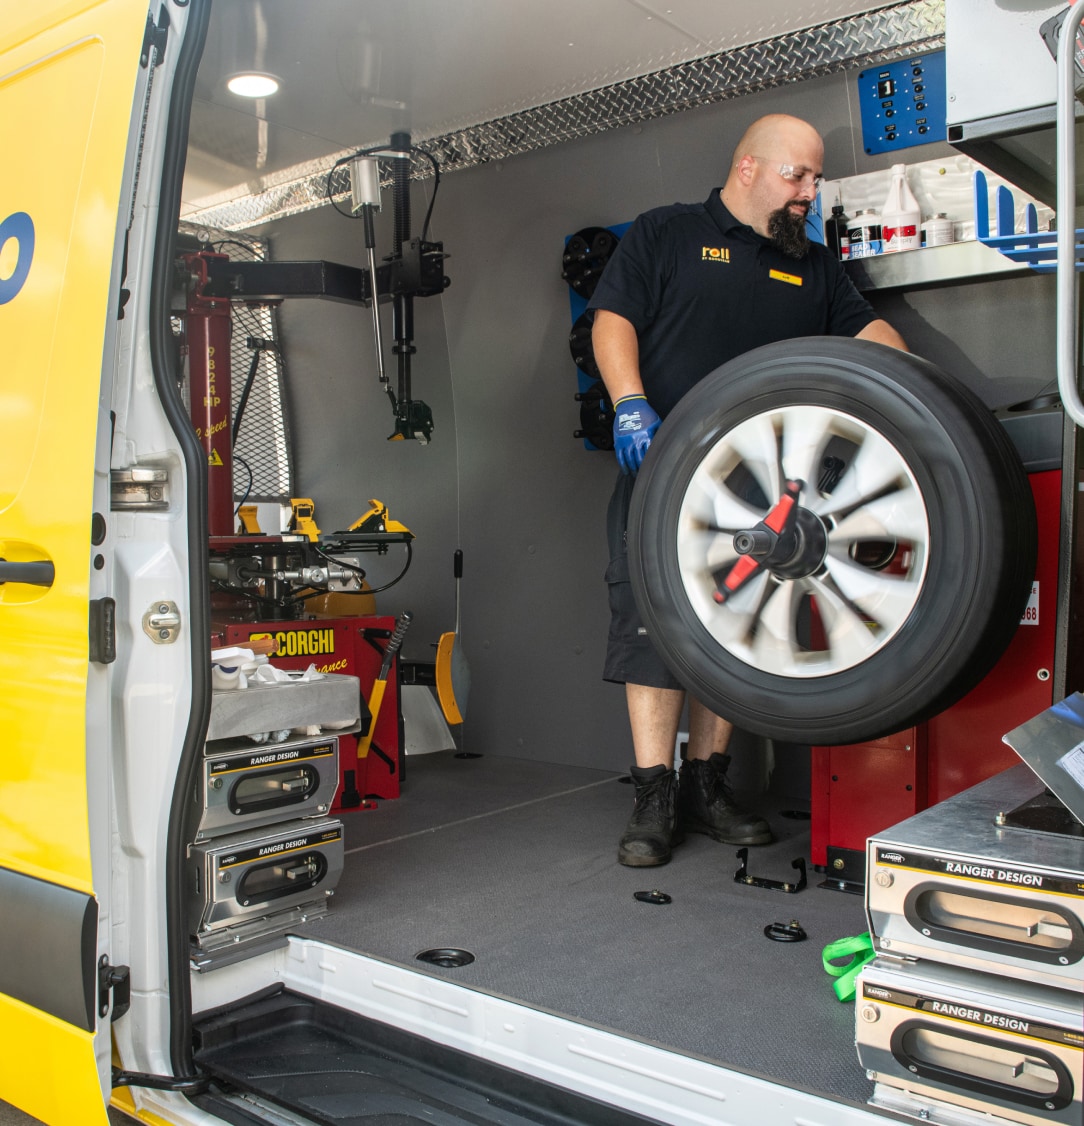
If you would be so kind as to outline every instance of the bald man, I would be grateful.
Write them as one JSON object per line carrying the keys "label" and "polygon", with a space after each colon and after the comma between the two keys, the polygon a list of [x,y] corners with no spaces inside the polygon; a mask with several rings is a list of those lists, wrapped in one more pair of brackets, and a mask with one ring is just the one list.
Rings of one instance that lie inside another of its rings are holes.
{"label": "bald man", "polygon": [[780,340],[813,335],[852,336],[906,349],[904,341],[860,296],[834,256],[806,236],[806,216],[819,187],[823,168],[823,141],[805,120],[774,114],[753,122],[737,144],[724,187],[713,190],[704,204],[677,204],[641,214],[621,240],[592,297],[594,354],[615,410],[615,450],[621,469],[608,510],[610,629],[604,679],[625,685],[633,746],[634,810],[619,844],[619,862],[634,867],[665,864],[688,830],[731,844],[756,846],[772,840],[769,823],[735,804],[727,778],[731,725],[690,696],[688,755],[679,775],[673,769],[674,748],[686,693],[656,654],[640,622],[631,593],[624,534],[635,476],[660,422],[692,386],[723,363],[751,349]]}

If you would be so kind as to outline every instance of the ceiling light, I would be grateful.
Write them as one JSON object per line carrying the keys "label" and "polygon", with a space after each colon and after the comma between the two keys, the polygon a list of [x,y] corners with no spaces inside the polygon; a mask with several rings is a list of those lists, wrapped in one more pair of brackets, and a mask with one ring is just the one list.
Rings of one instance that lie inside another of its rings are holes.
{"label": "ceiling light", "polygon": [[267,73],[255,72],[236,73],[227,80],[227,88],[233,93],[243,97],[254,98],[264,98],[272,95],[277,92],[280,86],[279,79]]}

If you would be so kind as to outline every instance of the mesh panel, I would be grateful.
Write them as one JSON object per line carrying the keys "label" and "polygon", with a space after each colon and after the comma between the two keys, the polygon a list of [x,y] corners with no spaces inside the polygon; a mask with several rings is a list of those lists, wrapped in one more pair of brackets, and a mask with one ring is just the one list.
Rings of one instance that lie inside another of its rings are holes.
{"label": "mesh panel", "polygon": [[[231,374],[231,425],[238,430],[233,449],[233,487],[235,502],[265,502],[288,503],[292,493],[292,472],[288,427],[283,392],[285,365],[278,347],[278,318],[273,305],[234,301],[232,307]],[[264,261],[269,251],[264,240],[208,230],[201,226],[198,236],[208,239],[208,247],[239,261]],[[182,233],[195,234],[198,229],[182,223]],[[257,357],[254,375],[246,393],[246,385]],[[266,345],[259,348],[250,346],[250,341]]]}

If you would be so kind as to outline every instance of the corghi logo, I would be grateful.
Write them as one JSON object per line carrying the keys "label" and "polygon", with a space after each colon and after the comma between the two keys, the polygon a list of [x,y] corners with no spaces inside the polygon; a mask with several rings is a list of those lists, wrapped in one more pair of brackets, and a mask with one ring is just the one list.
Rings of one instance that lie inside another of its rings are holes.
{"label": "corghi logo", "polygon": [[301,629],[279,631],[274,633],[258,633],[250,635],[250,640],[273,639],[278,643],[277,651],[274,655],[278,657],[315,656],[335,653],[335,640],[333,628],[305,630]]}
{"label": "corghi logo", "polygon": [[730,259],[730,249],[726,247],[712,247],[702,246],[701,257],[701,261],[709,261],[729,263]]}
{"label": "corghi logo", "polygon": [[35,246],[35,229],[31,218],[26,212],[16,212],[5,218],[0,224],[0,305],[6,304],[16,297],[22,288],[29,274]]}

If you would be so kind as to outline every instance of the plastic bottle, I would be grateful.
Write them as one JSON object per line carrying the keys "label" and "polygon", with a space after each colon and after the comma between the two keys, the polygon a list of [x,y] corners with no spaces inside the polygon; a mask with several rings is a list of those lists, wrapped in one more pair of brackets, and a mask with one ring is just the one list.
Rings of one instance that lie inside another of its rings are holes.
{"label": "plastic bottle", "polygon": [[832,215],[825,225],[825,242],[828,248],[837,258],[845,260],[849,255],[849,219],[844,213],[844,207],[838,203],[832,207]]}
{"label": "plastic bottle", "polygon": [[882,253],[882,231],[881,220],[874,208],[856,211],[855,219],[851,221],[849,232],[849,259],[853,259],[878,255]]}
{"label": "plastic bottle", "polygon": [[919,248],[921,244],[920,226],[921,222],[921,210],[907,182],[905,164],[894,164],[892,168],[892,181],[882,213],[882,253],[890,253]]}

